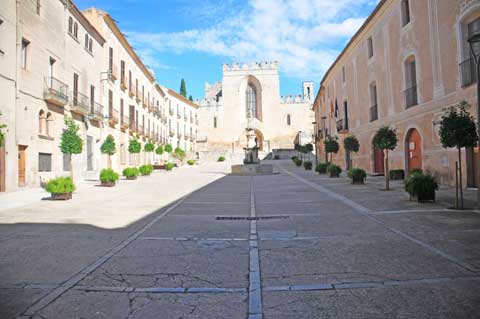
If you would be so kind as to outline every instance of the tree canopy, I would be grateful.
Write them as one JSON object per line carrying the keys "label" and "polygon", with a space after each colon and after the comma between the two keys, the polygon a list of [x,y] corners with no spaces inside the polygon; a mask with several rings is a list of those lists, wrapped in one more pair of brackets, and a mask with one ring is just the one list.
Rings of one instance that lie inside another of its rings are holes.
{"label": "tree canopy", "polygon": [[373,139],[373,143],[376,148],[378,149],[385,150],[385,149],[389,150],[393,150],[397,147],[398,139],[396,129],[388,127],[389,126],[382,126],[376,133]]}
{"label": "tree canopy", "polygon": [[130,154],[131,153],[136,154],[141,152],[141,143],[136,139],[130,139],[129,142],[128,150]]}
{"label": "tree canopy", "polygon": [[61,136],[61,140],[60,147],[61,152],[65,154],[81,154],[82,150],[83,143],[81,137],[77,134],[79,130],[79,126],[75,124],[74,120],[69,117],[65,117],[64,121],[66,128],[63,132]]}
{"label": "tree canopy", "polygon": [[147,152],[153,152],[155,150],[155,146],[152,142],[151,140],[147,142],[144,146],[144,151]]}
{"label": "tree canopy", "polygon": [[324,143],[325,147],[325,151],[328,153],[337,153],[339,149],[339,144],[336,138],[333,138],[329,136],[325,139]]}
{"label": "tree canopy", "polygon": [[155,151],[156,154],[158,155],[162,155],[164,152],[163,146],[162,145],[158,145],[158,146]]}
{"label": "tree canopy", "polygon": [[449,147],[455,147],[459,148],[466,147],[470,147],[474,146],[477,140],[477,129],[473,118],[470,113],[466,110],[469,105],[467,102],[463,101],[456,105],[449,107],[443,116],[440,122],[440,128],[439,133],[442,145],[446,148]]}
{"label": "tree canopy", "polygon": [[180,95],[185,96],[183,97],[187,97],[186,83],[184,79],[182,77],[180,91]]}
{"label": "tree canopy", "polygon": [[116,152],[116,147],[115,143],[114,138],[112,135],[108,135],[107,137],[101,146],[101,152],[104,154],[110,155],[114,155]]}
{"label": "tree canopy", "polygon": [[358,139],[353,135],[348,135],[344,140],[344,147],[346,151],[351,152],[358,152],[359,150],[360,145]]}

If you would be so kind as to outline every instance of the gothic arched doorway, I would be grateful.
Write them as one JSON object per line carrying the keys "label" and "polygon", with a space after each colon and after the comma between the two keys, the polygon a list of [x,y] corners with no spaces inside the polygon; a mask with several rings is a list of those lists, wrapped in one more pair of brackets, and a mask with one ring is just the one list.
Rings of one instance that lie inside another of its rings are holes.
{"label": "gothic arched doorway", "polygon": [[413,128],[413,129],[409,130],[407,134],[405,145],[406,154],[407,162],[406,160],[407,166],[407,171],[409,172],[415,169],[422,169],[422,140],[420,135],[417,129]]}

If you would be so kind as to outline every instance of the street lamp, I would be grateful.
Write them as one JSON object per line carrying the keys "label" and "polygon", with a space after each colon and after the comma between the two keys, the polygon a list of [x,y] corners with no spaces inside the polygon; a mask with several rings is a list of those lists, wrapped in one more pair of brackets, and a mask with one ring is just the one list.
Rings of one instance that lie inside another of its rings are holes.
{"label": "street lamp", "polygon": [[[477,144],[477,148],[479,152],[478,161],[479,165],[477,165],[478,168],[476,173],[477,177],[477,183],[480,183],[480,137],[479,133],[480,125],[480,55],[478,56],[475,54],[474,45],[480,46],[480,31],[470,36],[467,40],[469,44],[471,54],[476,66],[476,71],[477,93],[477,135],[479,135],[478,143]],[[480,206],[480,185],[476,185],[477,187],[477,205]],[[459,186],[462,187],[462,185]]]}

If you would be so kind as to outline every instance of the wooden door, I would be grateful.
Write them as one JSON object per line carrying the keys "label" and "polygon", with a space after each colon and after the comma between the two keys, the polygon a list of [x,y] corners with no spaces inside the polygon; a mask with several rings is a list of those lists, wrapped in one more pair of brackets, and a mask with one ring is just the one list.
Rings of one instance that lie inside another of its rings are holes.
{"label": "wooden door", "polygon": [[374,172],[378,174],[384,174],[384,153],[382,150],[375,148],[374,149]]}
{"label": "wooden door", "polygon": [[4,192],[6,191],[6,187],[5,182],[6,173],[5,160],[6,162],[5,155],[5,148],[4,146],[0,146],[0,192]]}
{"label": "wooden door", "polygon": [[19,145],[18,148],[18,186],[23,188],[26,184],[26,150],[27,146]]}
{"label": "wooden door", "polygon": [[478,171],[479,167],[478,163],[479,159],[479,148],[477,147],[474,148],[470,147],[466,149],[466,153],[467,183],[467,187],[475,188],[479,186],[480,183],[479,176],[477,176]]}
{"label": "wooden door", "polygon": [[422,169],[422,150],[421,137],[419,133],[416,129],[412,129],[409,136],[407,143],[408,170],[411,171],[415,169]]}

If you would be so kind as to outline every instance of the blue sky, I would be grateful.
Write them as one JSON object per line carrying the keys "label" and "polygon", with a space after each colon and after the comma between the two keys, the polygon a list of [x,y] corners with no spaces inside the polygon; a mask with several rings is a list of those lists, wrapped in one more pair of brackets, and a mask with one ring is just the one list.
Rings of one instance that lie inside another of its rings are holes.
{"label": "blue sky", "polygon": [[194,0],[76,0],[75,2],[80,9],[98,7],[109,12],[147,65],[153,69],[159,83],[178,91],[181,78],[186,78],[188,94],[196,98],[202,98],[205,80],[211,83],[221,80],[222,63],[278,60],[280,67],[281,95],[300,94],[302,80],[314,80],[317,89],[322,76],[349,39],[376,5],[379,0]]}

